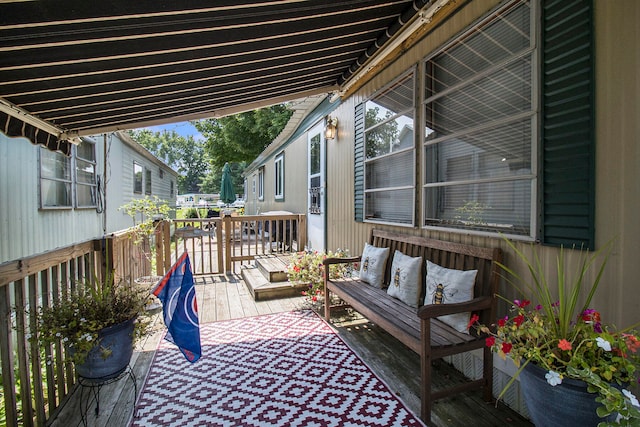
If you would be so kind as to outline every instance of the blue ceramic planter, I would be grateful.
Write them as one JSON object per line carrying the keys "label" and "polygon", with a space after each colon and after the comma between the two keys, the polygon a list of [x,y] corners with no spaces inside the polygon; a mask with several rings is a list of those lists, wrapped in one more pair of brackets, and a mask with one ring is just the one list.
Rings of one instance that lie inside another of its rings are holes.
{"label": "blue ceramic planter", "polygon": [[600,418],[595,411],[601,404],[595,401],[597,394],[587,392],[587,384],[583,381],[565,378],[560,385],[550,386],[545,378],[546,371],[530,362],[520,374],[521,389],[533,423],[538,427],[555,427],[559,426],[568,427],[595,427],[599,423],[605,421],[614,421],[617,416],[613,415],[608,418]]}
{"label": "blue ceramic planter", "polygon": [[135,318],[125,322],[106,328],[99,332],[100,346],[111,349],[111,356],[105,359],[101,353],[100,348],[96,347],[90,351],[84,363],[75,365],[77,375],[86,379],[95,379],[106,380],[114,378],[121,374],[127,367],[133,352],[133,335]]}

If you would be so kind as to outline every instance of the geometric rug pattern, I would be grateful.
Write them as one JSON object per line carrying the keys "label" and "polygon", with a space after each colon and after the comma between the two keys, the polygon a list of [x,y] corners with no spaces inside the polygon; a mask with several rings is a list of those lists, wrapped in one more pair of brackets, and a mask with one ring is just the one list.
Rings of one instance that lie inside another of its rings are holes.
{"label": "geometric rug pattern", "polygon": [[199,361],[191,365],[173,344],[162,339],[135,409],[131,426],[279,426],[313,427],[346,426],[386,427],[391,426],[424,426],[389,389],[342,340],[324,320],[312,311],[306,310],[209,323],[200,325],[202,355]]}

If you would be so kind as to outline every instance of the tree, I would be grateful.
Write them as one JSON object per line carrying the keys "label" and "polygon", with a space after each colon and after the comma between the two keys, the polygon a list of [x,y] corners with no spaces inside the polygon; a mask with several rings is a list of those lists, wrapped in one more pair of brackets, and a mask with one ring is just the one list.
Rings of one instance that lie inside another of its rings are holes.
{"label": "tree", "polygon": [[129,131],[132,138],[179,173],[178,184],[178,193],[199,193],[201,180],[207,173],[209,169],[207,156],[205,149],[205,142],[200,140],[196,140],[191,136],[184,137],[178,134],[174,131],[153,132],[147,129]]}
{"label": "tree", "polygon": [[[367,132],[366,149],[366,159],[373,158],[391,152],[392,145],[397,141],[399,133],[397,121],[390,121],[385,124],[377,127]],[[367,109],[365,117],[365,127],[368,129],[389,119],[392,115],[390,111],[386,111],[384,116],[380,116],[380,109],[377,107]]]}
{"label": "tree", "polygon": [[194,127],[207,138],[206,151],[214,168],[221,170],[225,163],[238,163],[243,162],[250,163],[273,141],[282,130],[293,112],[284,104],[269,107],[225,117],[194,122]]}

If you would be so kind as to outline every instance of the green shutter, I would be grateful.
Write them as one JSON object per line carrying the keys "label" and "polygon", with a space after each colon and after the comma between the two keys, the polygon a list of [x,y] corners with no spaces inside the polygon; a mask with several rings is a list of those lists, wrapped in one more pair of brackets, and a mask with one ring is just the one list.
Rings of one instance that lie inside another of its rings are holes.
{"label": "green shutter", "polygon": [[364,102],[355,106],[354,159],[354,202],[355,222],[364,222],[364,136],[365,116]]}
{"label": "green shutter", "polygon": [[540,234],[544,244],[554,245],[594,247],[595,178],[594,89],[593,0],[556,0],[543,2],[542,19],[543,30],[542,39],[542,184],[542,217]]}

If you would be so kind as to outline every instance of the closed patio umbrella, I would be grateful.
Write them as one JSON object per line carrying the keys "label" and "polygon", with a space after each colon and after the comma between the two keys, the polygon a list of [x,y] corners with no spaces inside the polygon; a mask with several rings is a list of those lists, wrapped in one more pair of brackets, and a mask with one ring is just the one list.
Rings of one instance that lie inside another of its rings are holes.
{"label": "closed patio umbrella", "polygon": [[231,172],[228,162],[224,164],[221,181],[220,200],[227,204],[234,202],[236,198],[232,181]]}

